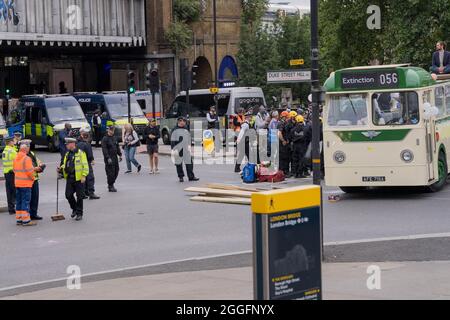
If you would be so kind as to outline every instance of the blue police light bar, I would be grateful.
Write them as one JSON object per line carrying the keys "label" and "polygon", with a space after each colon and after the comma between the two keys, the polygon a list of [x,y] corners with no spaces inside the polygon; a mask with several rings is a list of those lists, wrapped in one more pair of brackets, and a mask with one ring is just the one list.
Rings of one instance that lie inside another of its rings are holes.
{"label": "blue police light bar", "polygon": [[232,87],[236,86],[236,83],[234,82],[224,82],[223,85],[223,87]]}

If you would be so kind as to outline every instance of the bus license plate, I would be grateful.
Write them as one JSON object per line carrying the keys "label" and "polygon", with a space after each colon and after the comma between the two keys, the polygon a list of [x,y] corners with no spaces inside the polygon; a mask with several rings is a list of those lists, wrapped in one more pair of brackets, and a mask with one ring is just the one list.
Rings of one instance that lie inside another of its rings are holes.
{"label": "bus license plate", "polygon": [[386,177],[380,176],[378,177],[362,177],[362,181],[365,182],[386,182]]}

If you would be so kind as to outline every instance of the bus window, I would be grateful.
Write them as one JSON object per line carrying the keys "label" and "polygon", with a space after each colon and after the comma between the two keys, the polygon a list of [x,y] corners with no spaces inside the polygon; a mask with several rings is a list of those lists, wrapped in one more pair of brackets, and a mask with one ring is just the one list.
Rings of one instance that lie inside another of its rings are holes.
{"label": "bus window", "polygon": [[[211,106],[215,106],[214,95],[210,94],[205,94],[201,95],[193,95],[189,97],[189,114],[191,118],[199,117],[204,118],[209,111]],[[225,116],[227,113],[230,100],[230,94],[218,94],[218,116]],[[179,97],[180,101],[186,104],[186,96],[181,96],[183,97]]]}
{"label": "bus window", "polygon": [[367,102],[367,96],[364,94],[358,94],[350,95],[341,95],[331,96],[328,114],[328,126],[346,126],[367,125],[368,121]]}
{"label": "bus window", "polygon": [[435,90],[435,104],[438,109],[439,109],[439,113],[438,116],[444,115],[446,111],[445,109],[444,98],[444,87],[437,87]]}
{"label": "bus window", "polygon": [[450,85],[448,85],[445,87],[446,99],[446,108],[447,114],[450,114]]}
{"label": "bus window", "polygon": [[40,124],[42,121],[42,109],[39,107],[33,107],[31,110],[31,123]]}
{"label": "bus window", "polygon": [[418,94],[415,92],[390,92],[386,93],[375,93],[372,97],[373,119],[373,123],[378,126],[391,125],[407,125],[416,124],[420,122],[419,107],[419,103]]}
{"label": "bus window", "polygon": [[250,97],[248,98],[242,97],[235,99],[235,108],[234,112],[237,113],[240,108],[244,108],[245,111],[249,110],[249,108],[253,108],[253,110],[257,112],[258,111],[260,106],[265,104],[264,103],[264,99],[261,97]]}

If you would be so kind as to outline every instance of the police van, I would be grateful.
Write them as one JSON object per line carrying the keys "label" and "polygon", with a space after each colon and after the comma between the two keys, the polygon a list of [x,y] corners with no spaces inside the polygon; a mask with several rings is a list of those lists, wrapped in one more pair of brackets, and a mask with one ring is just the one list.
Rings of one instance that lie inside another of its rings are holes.
{"label": "police van", "polygon": [[[126,92],[105,92],[103,93],[74,93],[74,98],[79,102],[86,117],[91,125],[93,116],[97,111],[101,111],[102,127],[102,134],[105,134],[107,127],[113,125],[117,126],[116,135],[120,142],[122,138],[122,129],[124,125],[128,123],[128,98]],[[148,120],[145,115],[133,94],[131,97],[131,117],[134,128],[142,140],[145,128],[148,124]]]}
{"label": "police van", "polygon": [[[201,137],[202,133],[195,132],[195,130],[204,131],[207,127],[206,115],[209,111],[211,106],[215,106],[215,95],[211,93],[209,89],[189,91],[189,105],[187,105],[186,92],[181,92],[177,97],[161,122],[160,126],[162,139],[165,144],[170,144],[170,132],[176,126],[178,117],[181,116],[189,117],[191,133],[196,137]],[[216,96],[218,108],[217,112],[220,122],[220,128],[223,134],[225,129],[229,128],[233,118],[240,107],[247,111],[250,107],[257,111],[259,106],[266,105],[264,94],[262,88],[252,87],[234,87],[232,88],[221,88]],[[195,127],[193,122],[201,122],[203,127]]]}
{"label": "police van", "polygon": [[18,107],[10,113],[7,125],[9,135],[12,135],[16,132],[21,132],[23,137],[32,140],[33,145],[43,145],[48,146],[50,151],[54,152],[59,150],[60,143],[58,133],[63,130],[66,123],[71,123],[74,135],[78,135],[81,128],[90,128],[90,127],[81,108],[76,99],[69,95],[31,95],[29,96],[23,96],[19,101]]}
{"label": "police van", "polygon": [[149,91],[135,91],[134,97],[148,119],[160,119],[162,116],[162,102],[160,93],[155,93],[155,109],[153,112],[153,102],[152,93]]}
{"label": "police van", "polygon": [[4,136],[7,135],[8,132],[6,128],[6,123],[4,119],[3,115],[0,114],[0,152],[4,152],[3,151],[5,147]]}

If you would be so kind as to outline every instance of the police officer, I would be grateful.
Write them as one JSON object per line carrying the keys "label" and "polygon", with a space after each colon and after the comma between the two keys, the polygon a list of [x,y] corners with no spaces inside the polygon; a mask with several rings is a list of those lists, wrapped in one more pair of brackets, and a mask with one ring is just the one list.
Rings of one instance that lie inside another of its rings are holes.
{"label": "police officer", "polygon": [[101,118],[101,111],[99,110],[97,110],[93,116],[92,119],[92,123],[94,134],[95,143],[95,147],[98,148],[100,147],[100,143],[102,139],[101,134],[102,119]]}
{"label": "police officer", "polygon": [[101,198],[95,194],[95,179],[93,169],[93,165],[95,164],[94,159],[93,151],[91,143],[89,140],[90,136],[90,130],[83,127],[80,131],[80,136],[77,143],[78,148],[86,154],[89,167],[89,174],[86,178],[84,193],[84,199],[96,200]]}
{"label": "police officer", "polygon": [[16,131],[15,133],[14,131],[14,144],[17,152],[19,152],[20,148],[20,142],[22,139],[22,133],[20,131]]}
{"label": "police officer", "polygon": [[177,120],[177,126],[172,130],[171,134],[171,138],[172,158],[175,158],[176,163],[176,167],[177,173],[180,183],[184,183],[184,178],[183,161],[185,164],[187,173],[189,181],[199,181],[199,178],[196,177],[193,171],[193,160],[189,150],[190,146],[190,140],[183,142],[184,138],[190,138],[190,134],[187,125],[187,119],[184,117],[179,117]]}
{"label": "police officer", "polygon": [[13,168],[13,163],[18,153],[15,144],[15,138],[11,136],[5,136],[4,138],[6,146],[2,154],[3,170],[5,181],[6,193],[7,197],[8,209],[10,215],[15,215],[16,211],[15,207],[16,205],[16,199],[15,178]]}
{"label": "police officer", "polygon": [[39,160],[33,151],[29,150],[28,157],[30,157],[32,161],[33,166],[35,169],[35,179],[33,183],[31,195],[30,208],[30,214],[31,220],[42,220],[43,218],[38,215],[39,197],[39,174],[44,172],[46,165]]}
{"label": "police officer", "polygon": [[291,150],[290,147],[290,135],[288,123],[290,118],[289,112],[285,111],[281,113],[280,121],[278,125],[278,130],[280,161],[280,168],[288,178],[290,175]]}
{"label": "police officer", "polygon": [[120,149],[119,144],[115,136],[115,126],[110,126],[107,130],[107,134],[103,137],[102,142],[102,149],[104,157],[105,164],[105,168],[107,177],[108,188],[109,192],[118,192],[114,185],[117,179],[119,172],[119,164],[122,160],[122,154]]}
{"label": "police officer", "polygon": [[304,116],[296,116],[296,123],[292,130],[291,134],[293,146],[293,151],[292,172],[296,178],[304,178],[305,166],[304,160],[305,154],[307,150],[308,145],[306,144]]}
{"label": "police officer", "polygon": [[[82,220],[83,216],[83,206],[84,184],[89,173],[89,167],[86,155],[83,151],[78,148],[76,144],[77,140],[73,138],[65,138],[67,152],[64,157],[63,162],[61,167],[58,167],[58,171],[62,173],[67,182],[65,194],[72,210],[72,214],[71,217],[78,221]],[[76,198],[75,200],[74,194],[76,194]]]}

